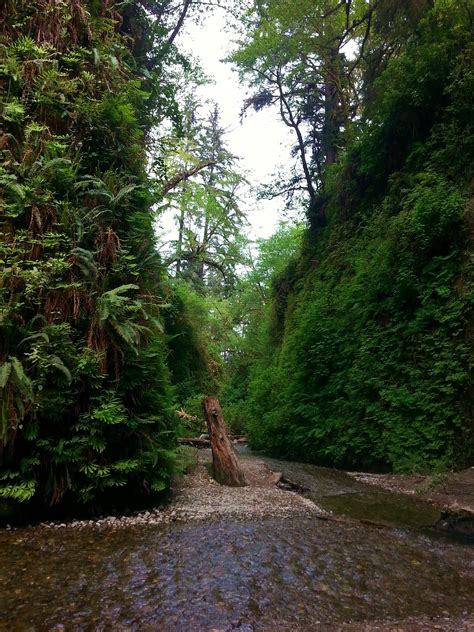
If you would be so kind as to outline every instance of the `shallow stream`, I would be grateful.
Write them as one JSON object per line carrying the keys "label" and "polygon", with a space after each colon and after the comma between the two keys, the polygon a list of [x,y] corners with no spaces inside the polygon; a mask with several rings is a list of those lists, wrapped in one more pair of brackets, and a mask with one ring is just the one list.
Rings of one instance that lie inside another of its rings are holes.
{"label": "shallow stream", "polygon": [[[62,528],[58,530],[39,528],[0,531],[0,630],[134,630],[193,631],[313,630],[318,625],[352,621],[395,620],[426,616],[470,617],[474,603],[474,549],[466,544],[434,539],[414,529],[380,528],[355,521],[328,521],[297,514],[291,518],[266,518],[249,520],[224,519],[157,526],[138,526],[111,530]],[[311,489],[319,479],[319,487],[311,492],[315,500],[328,499],[325,507],[346,501],[363,506],[361,487],[349,478],[330,471],[315,473],[314,466],[285,464],[285,474]],[[407,509],[407,522],[417,521]],[[386,497],[376,501],[385,506]]]}
{"label": "shallow stream", "polygon": [[350,518],[398,527],[427,530],[433,530],[441,517],[441,510],[415,496],[385,491],[380,488],[359,481],[343,471],[306,464],[279,460],[261,457],[271,470],[282,472],[286,478],[300,485],[303,489],[303,494],[327,511]]}

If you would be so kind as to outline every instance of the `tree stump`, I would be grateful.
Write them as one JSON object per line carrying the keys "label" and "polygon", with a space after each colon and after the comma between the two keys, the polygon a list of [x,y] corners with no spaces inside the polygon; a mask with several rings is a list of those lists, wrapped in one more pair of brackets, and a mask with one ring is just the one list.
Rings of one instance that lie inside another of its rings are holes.
{"label": "tree stump", "polygon": [[215,480],[223,485],[237,487],[247,486],[244,474],[228,436],[220,404],[217,398],[209,397],[203,400],[203,409],[207,424],[210,437],[213,460],[213,471]]}

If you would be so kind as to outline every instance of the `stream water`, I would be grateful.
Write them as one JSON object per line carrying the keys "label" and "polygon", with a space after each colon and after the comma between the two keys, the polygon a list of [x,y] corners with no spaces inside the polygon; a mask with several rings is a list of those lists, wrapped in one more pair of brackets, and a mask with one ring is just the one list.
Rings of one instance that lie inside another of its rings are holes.
{"label": "stream water", "polygon": [[[415,496],[385,491],[380,488],[359,481],[343,471],[306,464],[261,457],[271,470],[283,472],[284,476],[301,485],[304,490],[304,495],[326,510],[336,514],[359,520],[370,521],[391,526],[417,529],[435,533],[434,527],[441,517],[441,510]],[[453,539],[469,542],[469,538],[453,535]]]}
{"label": "stream water", "polygon": [[[379,528],[354,521],[333,522],[299,515],[289,519],[267,517],[256,520],[216,520],[157,526],[135,526],[116,530],[27,528],[0,532],[0,630],[162,630],[167,631],[256,630],[311,630],[318,624],[428,616],[467,617],[474,611],[474,549],[466,543],[439,540],[412,528]],[[363,513],[363,490],[344,475],[300,464],[285,464],[285,473],[317,491],[310,492],[327,506],[347,501]],[[410,526],[425,523],[427,517],[408,510]],[[387,498],[375,502],[377,517]]]}

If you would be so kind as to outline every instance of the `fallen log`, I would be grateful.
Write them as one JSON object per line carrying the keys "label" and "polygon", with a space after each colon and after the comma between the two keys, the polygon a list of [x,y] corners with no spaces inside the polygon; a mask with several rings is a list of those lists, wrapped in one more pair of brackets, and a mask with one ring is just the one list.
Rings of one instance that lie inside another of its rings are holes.
{"label": "fallen log", "polygon": [[207,423],[213,457],[213,473],[216,480],[223,485],[238,487],[246,486],[247,484],[244,473],[240,465],[227,432],[220,404],[217,398],[209,397],[203,400],[203,407],[205,418]]}
{"label": "fallen log", "polygon": [[178,441],[180,445],[188,445],[196,447],[207,448],[211,447],[211,441],[208,439],[204,439],[189,437],[179,438]]}
{"label": "fallen log", "polygon": [[244,444],[248,443],[248,437],[245,435],[241,435],[243,436],[232,436],[230,437],[233,442],[240,444]]}
{"label": "fallen log", "polygon": [[[182,437],[177,440],[180,445],[187,445],[194,446],[200,448],[211,448],[211,443],[210,438],[206,438],[210,435],[202,435],[198,437]],[[249,441],[247,436],[240,436],[228,435],[230,440],[232,444],[239,444],[237,445],[245,444]]]}
{"label": "fallen log", "polygon": [[281,481],[283,477],[283,473],[281,472],[271,472],[270,481],[271,479],[272,484],[278,486]]}

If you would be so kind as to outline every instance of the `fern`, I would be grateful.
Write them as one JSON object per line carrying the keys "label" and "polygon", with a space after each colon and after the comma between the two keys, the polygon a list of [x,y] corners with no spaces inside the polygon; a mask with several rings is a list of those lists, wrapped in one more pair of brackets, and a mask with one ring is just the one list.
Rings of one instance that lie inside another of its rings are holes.
{"label": "fern", "polygon": [[2,114],[5,120],[11,122],[17,123],[22,121],[25,115],[25,108],[17,99],[13,99],[3,104],[3,110]]}
{"label": "fern", "polygon": [[0,367],[0,388],[5,388],[6,385],[9,380],[10,375],[12,370],[12,363],[10,362],[4,362]]}
{"label": "fern", "polygon": [[72,377],[71,373],[62,360],[56,355],[48,356],[48,360],[51,366],[52,366],[64,374],[69,384],[72,382]]}
{"label": "fern", "polygon": [[11,381],[16,388],[26,399],[31,401],[33,398],[33,393],[32,384],[30,380],[27,376],[25,372],[22,364],[16,357],[12,357],[11,360],[12,371],[11,372]]}
{"label": "fern", "polygon": [[[157,446],[173,449],[174,435],[159,438],[158,431],[173,424],[167,412],[171,405],[164,336],[159,335],[153,298],[145,305],[141,295],[154,296],[161,292],[163,267],[155,250],[145,144],[152,121],[173,107],[172,90],[153,89],[134,60],[133,34],[125,32],[123,19],[127,3],[103,4],[100,20],[90,19],[80,0],[72,17],[70,2],[55,3],[54,22],[39,0],[23,1],[21,11],[7,11],[2,18],[3,35],[0,54],[2,132],[0,178],[0,214],[3,220],[0,236],[0,451],[3,469],[14,477],[0,481],[1,495],[13,502],[28,502],[34,493],[48,506],[62,502],[65,496],[91,504],[110,489],[127,486],[137,498],[147,492],[145,481],[153,479],[152,454]],[[137,21],[146,29],[153,25],[140,56],[158,50],[160,34],[142,6],[137,7]],[[156,475],[167,481],[171,466],[159,456]],[[160,424],[147,421],[152,410],[161,418]]]}
{"label": "fern", "polygon": [[10,499],[22,503],[31,499],[37,491],[37,482],[33,480],[25,481],[17,485],[6,485],[4,486],[0,484],[0,498]]}

